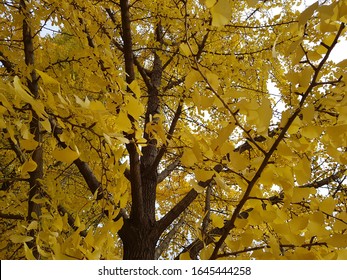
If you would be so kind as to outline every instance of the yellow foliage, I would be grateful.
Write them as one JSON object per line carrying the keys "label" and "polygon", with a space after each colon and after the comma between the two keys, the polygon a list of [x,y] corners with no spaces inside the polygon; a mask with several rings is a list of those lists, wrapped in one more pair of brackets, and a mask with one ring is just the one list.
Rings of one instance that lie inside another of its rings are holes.
{"label": "yellow foliage", "polygon": [[[224,259],[346,259],[346,194],[347,134],[346,61],[334,56],[336,45],[345,44],[347,11],[345,1],[334,1],[330,4],[314,2],[306,8],[303,1],[211,0],[189,1],[107,1],[65,1],[47,0],[44,5],[38,1],[19,1],[16,7],[4,1],[2,10],[0,65],[0,216],[5,222],[0,225],[0,259],[118,259],[142,256],[153,259],[158,251],[161,259],[210,259],[216,247],[217,258],[222,254]],[[132,252],[135,243],[141,252]]]}

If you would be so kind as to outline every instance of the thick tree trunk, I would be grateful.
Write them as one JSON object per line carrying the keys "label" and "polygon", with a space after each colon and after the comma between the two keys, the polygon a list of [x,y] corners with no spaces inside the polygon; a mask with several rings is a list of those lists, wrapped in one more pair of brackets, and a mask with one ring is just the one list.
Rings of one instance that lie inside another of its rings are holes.
{"label": "thick tree trunk", "polygon": [[[41,145],[42,139],[42,135],[40,129],[40,122],[39,117],[36,112],[32,109],[32,120],[30,123],[30,133],[34,136],[34,140],[39,143],[38,147],[34,151],[31,156],[33,161],[35,162],[37,166],[35,170],[29,173],[30,177],[28,181],[30,186],[28,202],[28,216],[27,218],[29,222],[34,219],[39,219],[41,215],[41,209],[42,205],[37,203],[32,200],[36,195],[39,199],[42,195],[40,179],[42,180],[44,171],[43,168],[43,149]],[[27,78],[27,85],[33,98],[38,99],[39,95],[38,77],[35,70],[34,48],[33,37],[30,22],[30,14],[26,5],[26,1],[22,0],[20,2],[20,12],[23,17],[23,23],[22,30],[24,53],[25,63],[27,66],[33,69],[30,74],[30,78]],[[30,235],[35,238],[26,244],[33,250],[33,254],[38,260],[40,257],[36,247],[36,239],[35,241],[36,234],[34,230],[30,230]]]}
{"label": "thick tree trunk", "polygon": [[126,220],[121,230],[118,232],[123,242],[123,260],[155,260],[155,255],[156,245],[159,238],[154,225],[150,223],[140,224],[134,222],[132,219]]}

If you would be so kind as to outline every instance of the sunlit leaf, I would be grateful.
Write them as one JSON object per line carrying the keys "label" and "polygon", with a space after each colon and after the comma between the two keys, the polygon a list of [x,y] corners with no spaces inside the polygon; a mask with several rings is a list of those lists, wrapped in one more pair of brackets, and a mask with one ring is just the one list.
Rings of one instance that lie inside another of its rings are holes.
{"label": "sunlit leaf", "polygon": [[193,166],[197,161],[197,159],[192,149],[186,148],[185,148],[182,156],[181,159],[182,164],[186,166]]}
{"label": "sunlit leaf", "polygon": [[49,75],[41,71],[36,69],[36,71],[40,76],[41,77],[44,84],[58,84],[60,83]]}
{"label": "sunlit leaf", "polygon": [[52,152],[53,157],[57,160],[60,161],[64,162],[69,164],[76,160],[79,156],[79,155],[76,151],[72,150],[68,147],[62,150],[58,149],[57,149]]}
{"label": "sunlit leaf", "polygon": [[135,94],[138,99],[141,95],[141,90],[136,80],[135,80],[129,84],[129,88],[134,92],[132,93],[136,93]]}
{"label": "sunlit leaf", "polygon": [[30,104],[37,114],[41,117],[43,117],[47,115],[45,111],[44,106],[40,101],[34,99],[23,86],[20,80],[16,75],[14,78],[14,82],[13,82],[16,94],[20,97],[21,100],[29,104]]}

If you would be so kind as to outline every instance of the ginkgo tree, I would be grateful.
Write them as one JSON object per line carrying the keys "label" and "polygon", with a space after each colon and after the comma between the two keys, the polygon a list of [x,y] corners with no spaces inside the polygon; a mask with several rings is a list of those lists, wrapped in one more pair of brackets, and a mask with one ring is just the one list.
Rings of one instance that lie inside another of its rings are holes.
{"label": "ginkgo tree", "polygon": [[343,44],[346,36],[347,1],[317,1],[307,7],[303,1],[231,0],[116,1],[46,0],[3,0],[0,6],[0,230],[0,259],[326,259],[347,259],[347,188],[346,184],[347,136],[346,60],[335,62],[330,59],[336,45]]}

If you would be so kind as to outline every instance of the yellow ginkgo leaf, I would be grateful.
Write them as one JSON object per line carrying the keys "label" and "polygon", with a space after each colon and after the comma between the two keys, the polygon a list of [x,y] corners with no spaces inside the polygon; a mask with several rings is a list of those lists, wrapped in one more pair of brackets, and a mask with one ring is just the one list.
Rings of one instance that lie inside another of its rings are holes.
{"label": "yellow ginkgo leaf", "polygon": [[304,157],[299,162],[294,168],[294,171],[296,179],[299,185],[303,185],[307,183],[310,180],[311,176],[311,165],[308,159]]}
{"label": "yellow ginkgo leaf", "polygon": [[214,171],[210,171],[201,169],[198,169],[194,171],[196,178],[199,181],[204,182],[212,178],[214,174]]}
{"label": "yellow ginkgo leaf", "polygon": [[57,149],[53,151],[52,155],[56,160],[64,162],[69,164],[76,160],[79,156],[79,154],[75,151],[72,150],[68,147],[62,150]]}
{"label": "yellow ginkgo leaf", "polygon": [[181,161],[184,166],[193,166],[197,161],[197,159],[192,149],[188,148],[184,148],[184,150],[183,154],[181,158]]}
{"label": "yellow ginkgo leaf", "polygon": [[44,119],[46,120],[40,121],[40,123],[44,129],[48,132],[52,132],[52,130],[50,122],[48,118]]}
{"label": "yellow ginkgo leaf", "polygon": [[45,111],[44,106],[39,100],[35,100],[28,92],[29,90],[23,86],[20,80],[17,76],[16,77],[15,75],[13,85],[14,83],[15,92],[20,99],[25,102],[31,105],[31,106],[36,113],[42,118],[47,115]]}
{"label": "yellow ginkgo leaf", "polygon": [[270,122],[272,118],[273,112],[272,113],[271,103],[269,99],[264,97],[261,105],[257,110],[259,116],[260,116],[257,120],[257,130],[260,134],[266,131],[267,132]]}
{"label": "yellow ginkgo leaf", "polygon": [[63,218],[59,215],[57,215],[53,223],[53,225],[60,233],[63,229],[64,223],[63,221]]}
{"label": "yellow ginkgo leaf", "polygon": [[19,141],[21,149],[28,151],[34,150],[38,146],[38,142],[33,139],[23,139],[19,140]]}
{"label": "yellow ginkgo leaf", "polygon": [[196,82],[202,79],[202,78],[201,74],[197,71],[195,70],[193,70],[189,72],[185,79],[185,85],[187,89],[190,89],[194,84]]}
{"label": "yellow ginkgo leaf", "polygon": [[53,78],[47,74],[41,71],[36,69],[36,71],[40,76],[41,77],[44,84],[58,84],[59,86],[59,82],[57,81]]}
{"label": "yellow ginkgo leaf", "polygon": [[197,181],[192,179],[192,180],[189,181],[189,183],[194,190],[198,193],[203,193],[205,190],[206,189],[197,182]]}
{"label": "yellow ginkgo leaf", "polygon": [[308,127],[304,127],[301,131],[301,135],[307,138],[312,139],[318,138],[321,135],[323,128],[319,126],[306,126]]}
{"label": "yellow ginkgo leaf", "polygon": [[29,225],[27,228],[28,231],[32,230],[36,230],[38,227],[38,222],[35,220],[33,220]]}
{"label": "yellow ginkgo leaf", "polygon": [[192,54],[190,49],[188,45],[186,43],[182,43],[181,45],[180,43],[180,49],[185,56],[190,56]]}
{"label": "yellow ginkgo leaf", "polygon": [[247,0],[247,4],[251,7],[252,7],[256,6],[259,1],[260,0]]}
{"label": "yellow ginkgo leaf", "polygon": [[210,245],[207,246],[202,249],[200,253],[200,259],[203,260],[208,260],[212,254],[214,249],[214,248],[211,243]]}
{"label": "yellow ginkgo leaf", "polygon": [[339,247],[346,247],[347,245],[347,239],[345,234],[334,233],[330,238],[329,238],[327,243],[332,246]]}
{"label": "yellow ginkgo leaf", "polygon": [[205,0],[205,4],[207,8],[212,8],[215,4],[217,0]]}
{"label": "yellow ginkgo leaf", "polygon": [[88,96],[87,98],[86,96],[84,101],[79,97],[76,95],[75,94],[75,98],[77,105],[78,103],[81,107],[85,108],[89,108],[90,104],[90,99],[89,101]]}
{"label": "yellow ginkgo leaf", "polygon": [[319,5],[317,0],[316,2],[315,2],[302,12],[298,18],[298,22],[301,26],[305,24],[313,14],[314,12],[318,7]]}
{"label": "yellow ginkgo leaf", "polygon": [[101,101],[97,100],[95,101],[91,101],[90,104],[90,109],[94,111],[105,112],[106,110],[106,109]]}
{"label": "yellow ginkgo leaf", "polygon": [[111,232],[114,233],[118,232],[123,226],[124,222],[123,219],[119,219],[119,220],[115,222],[111,222],[110,227]]}
{"label": "yellow ginkgo leaf", "polygon": [[214,91],[218,91],[217,90],[219,86],[219,80],[218,75],[215,74],[211,72],[207,72],[206,75],[206,79],[207,77],[208,82]]}
{"label": "yellow ginkgo leaf", "polygon": [[306,228],[308,223],[308,217],[304,216],[296,216],[298,217],[293,217],[289,225],[291,229],[294,233],[300,230],[302,230]]}
{"label": "yellow ginkgo leaf", "polygon": [[220,0],[211,8],[212,20],[212,26],[217,26],[215,27],[223,26],[228,23],[231,18],[232,11],[231,8],[230,4],[228,0]]}
{"label": "yellow ginkgo leaf", "polygon": [[215,227],[222,228],[224,225],[224,219],[220,216],[213,213],[212,215],[211,213],[210,219],[211,217],[212,225]]}
{"label": "yellow ginkgo leaf", "polygon": [[27,260],[36,260],[36,259],[33,254],[31,249],[30,249],[26,243],[24,243],[24,246],[25,256]]}
{"label": "yellow ginkgo leaf", "polygon": [[181,254],[179,256],[180,261],[181,260],[191,260],[189,251],[186,252]]}
{"label": "yellow ginkgo leaf", "polygon": [[77,228],[78,227],[81,225],[80,219],[78,214],[75,219],[74,224]]}
{"label": "yellow ginkgo leaf", "polygon": [[48,258],[52,255],[50,253],[46,251],[39,245],[37,245],[37,250],[40,255],[41,256],[47,258]]}
{"label": "yellow ginkgo leaf", "polygon": [[127,115],[122,111],[118,114],[118,115],[114,123],[117,124],[117,128],[122,131],[129,132],[132,128],[132,124]]}
{"label": "yellow ginkgo leaf", "polygon": [[310,195],[315,194],[315,192],[316,192],[314,188],[294,188],[293,192],[292,201],[295,202],[300,202],[308,199]]}
{"label": "yellow ginkgo leaf", "polygon": [[28,242],[34,239],[33,238],[32,236],[21,235],[15,234],[13,235],[11,235],[10,240],[14,243],[21,243]]}
{"label": "yellow ginkgo leaf", "polygon": [[319,205],[319,209],[324,212],[330,214],[332,214],[335,209],[336,202],[333,197],[328,197],[328,198],[322,201]]}
{"label": "yellow ginkgo leaf", "polygon": [[127,102],[127,106],[125,108],[130,115],[136,120],[138,120],[144,113],[144,108],[142,103],[137,99],[132,96],[127,96],[126,98]]}
{"label": "yellow ginkgo leaf", "polygon": [[28,172],[32,172],[36,170],[37,166],[36,162],[30,158],[22,165],[21,170],[21,172],[22,176],[25,176]]}
{"label": "yellow ginkgo leaf", "polygon": [[137,98],[141,97],[141,90],[136,80],[135,80],[131,82],[128,86],[136,96]]}

